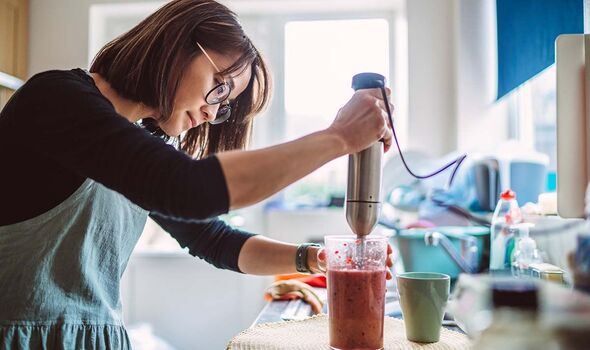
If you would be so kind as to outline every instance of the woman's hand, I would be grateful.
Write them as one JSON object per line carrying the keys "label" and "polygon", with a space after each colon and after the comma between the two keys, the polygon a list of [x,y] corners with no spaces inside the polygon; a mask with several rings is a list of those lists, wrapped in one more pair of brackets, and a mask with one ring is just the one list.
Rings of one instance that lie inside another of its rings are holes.
{"label": "woman's hand", "polygon": [[[340,137],[345,146],[346,153],[355,153],[365,149],[378,140],[383,139],[386,152],[392,144],[392,132],[385,106],[380,89],[364,89],[356,91],[352,98],[339,111],[333,123],[327,130],[332,132]],[[386,88],[387,97],[391,92],[390,88]],[[390,110],[393,111],[393,105],[390,104]]]}
{"label": "woman's hand", "polygon": [[[321,248],[313,247],[309,247],[310,251],[308,254],[308,265],[313,273],[320,273],[324,274],[326,271],[326,256],[325,249]],[[391,245],[388,244],[387,250],[387,254],[386,267],[387,265],[386,274],[386,279],[389,280],[393,277],[390,269],[393,265],[393,261],[391,255],[393,251]],[[315,251],[311,251],[312,248]]]}

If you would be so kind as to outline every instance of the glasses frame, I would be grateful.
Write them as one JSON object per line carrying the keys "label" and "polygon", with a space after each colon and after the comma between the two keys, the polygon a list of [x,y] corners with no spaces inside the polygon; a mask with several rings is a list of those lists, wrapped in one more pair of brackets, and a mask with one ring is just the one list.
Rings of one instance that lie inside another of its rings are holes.
{"label": "glasses frame", "polygon": [[[232,89],[230,84],[223,79],[221,83],[212,88],[205,96],[205,100],[208,105],[214,105],[219,104],[220,106],[217,111],[216,116],[214,120],[208,121],[208,123],[213,125],[220,124],[226,121],[231,117],[232,109],[228,99],[231,93]],[[226,86],[228,90],[227,96],[222,99],[222,100],[211,103],[208,98],[221,86]],[[221,71],[200,43],[196,42],[197,45],[202,52],[215,69],[217,73],[221,74]],[[225,100],[228,102],[224,104]]]}

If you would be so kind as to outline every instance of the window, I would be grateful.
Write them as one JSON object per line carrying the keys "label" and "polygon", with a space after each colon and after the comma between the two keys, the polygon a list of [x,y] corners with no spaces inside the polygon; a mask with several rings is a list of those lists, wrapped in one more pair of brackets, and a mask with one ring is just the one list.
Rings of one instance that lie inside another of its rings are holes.
{"label": "window", "polygon": [[549,167],[549,171],[556,171],[556,88],[556,75],[555,66],[553,66],[540,75],[530,84],[531,94],[531,109],[533,114],[534,136],[534,148],[538,151],[547,154],[550,160]]}
{"label": "window", "polygon": [[555,65],[553,65],[541,73],[518,88],[515,97],[516,101],[518,121],[515,125],[516,129],[514,134],[525,144],[536,151],[546,154],[549,158],[548,172],[555,172],[557,167],[556,160],[556,75]]}
{"label": "window", "polygon": [[[352,95],[351,82],[352,75],[362,72],[377,72],[389,78],[389,24],[386,19],[357,19],[298,21],[290,21],[285,24],[284,36],[285,56],[284,69],[285,113],[286,117],[285,126],[286,139],[293,139],[329,126],[341,106],[345,104]],[[347,157],[342,157],[326,165],[287,189],[284,193],[285,202],[303,205],[322,205],[328,203],[331,197],[344,197],[347,175]]]}

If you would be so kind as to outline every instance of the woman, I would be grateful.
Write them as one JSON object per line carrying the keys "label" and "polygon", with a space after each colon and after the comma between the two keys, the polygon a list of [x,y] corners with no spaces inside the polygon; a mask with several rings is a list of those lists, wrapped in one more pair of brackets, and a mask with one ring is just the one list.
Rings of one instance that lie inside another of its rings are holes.
{"label": "woman", "polygon": [[[214,216],[260,201],[340,155],[359,151],[383,137],[387,148],[391,142],[391,132],[384,119],[384,105],[377,90],[358,91],[339,112],[331,127],[288,143],[253,151],[242,151],[250,133],[253,115],[262,110],[269,100],[269,74],[262,58],[243,32],[234,15],[225,7],[211,0],[181,0],[169,2],[130,31],[105,46],[96,56],[89,73],[79,69],[38,73],[16,92],[0,115],[0,194],[0,336],[2,348],[129,348],[129,341],[122,325],[118,283],[148,214],[193,254],[218,267],[251,274],[272,274],[318,270],[318,247],[285,244],[231,228]],[[169,139],[176,140],[179,151],[164,141]]]}

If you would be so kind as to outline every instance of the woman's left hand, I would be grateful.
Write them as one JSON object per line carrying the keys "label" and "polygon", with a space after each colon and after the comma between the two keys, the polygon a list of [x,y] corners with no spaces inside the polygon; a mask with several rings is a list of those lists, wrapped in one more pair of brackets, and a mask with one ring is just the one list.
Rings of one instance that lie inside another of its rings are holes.
{"label": "woman's left hand", "polygon": [[[308,256],[311,261],[309,261],[309,265],[312,272],[317,273],[326,273],[326,254],[324,248],[316,248],[316,254],[309,254]],[[389,243],[387,248],[386,273],[386,279],[389,280],[393,278],[390,268],[393,266],[393,261],[391,257],[392,252],[393,252],[392,248]]]}

